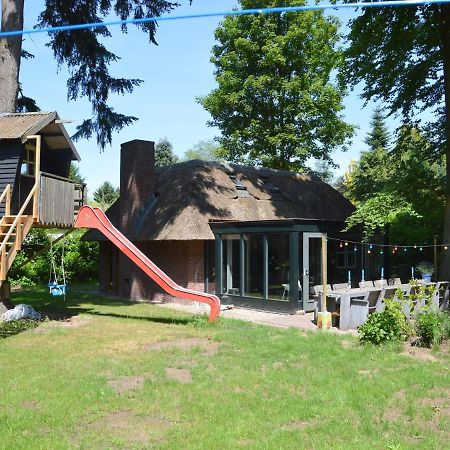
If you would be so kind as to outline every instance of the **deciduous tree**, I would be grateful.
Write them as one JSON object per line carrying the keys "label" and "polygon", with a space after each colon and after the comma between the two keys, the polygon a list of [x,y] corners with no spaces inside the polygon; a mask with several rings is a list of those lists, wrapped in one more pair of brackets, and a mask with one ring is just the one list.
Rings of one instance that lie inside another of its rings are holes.
{"label": "deciduous tree", "polygon": [[[345,91],[343,84],[333,81],[333,72],[341,66],[342,55],[339,45],[340,35],[338,20],[319,11],[301,13],[269,14],[237,16],[227,16],[216,30],[215,35],[218,42],[212,49],[216,80],[219,86],[199,101],[212,116],[208,124],[218,127],[222,133],[219,141],[226,152],[227,160],[255,164],[280,169],[305,170],[307,159],[311,157],[331,162],[332,150],[344,144],[351,137],[353,129],[341,116]],[[240,0],[240,5],[244,8],[272,7],[305,4],[297,0]]]}
{"label": "deciduous tree", "polygon": [[[428,123],[434,145],[429,148],[430,156],[437,159],[443,154],[446,158],[446,210],[444,222],[443,239],[450,240],[450,4],[435,4],[394,8],[371,8],[364,10],[360,16],[350,22],[349,45],[347,51],[346,81],[355,85],[363,80],[364,84],[362,96],[366,99],[379,99],[389,106],[391,113],[399,113],[406,119],[417,120],[417,114],[426,110],[431,111],[436,120]],[[442,266],[444,278],[450,274],[450,252],[445,252],[445,258]]]}

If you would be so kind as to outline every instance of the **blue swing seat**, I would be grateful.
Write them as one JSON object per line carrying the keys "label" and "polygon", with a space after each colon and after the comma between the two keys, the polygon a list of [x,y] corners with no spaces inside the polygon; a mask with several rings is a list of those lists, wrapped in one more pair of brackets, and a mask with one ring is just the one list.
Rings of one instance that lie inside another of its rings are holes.
{"label": "blue swing seat", "polygon": [[61,296],[66,294],[66,285],[64,284],[58,284],[55,281],[53,282],[48,283],[49,291],[50,292],[52,296]]}

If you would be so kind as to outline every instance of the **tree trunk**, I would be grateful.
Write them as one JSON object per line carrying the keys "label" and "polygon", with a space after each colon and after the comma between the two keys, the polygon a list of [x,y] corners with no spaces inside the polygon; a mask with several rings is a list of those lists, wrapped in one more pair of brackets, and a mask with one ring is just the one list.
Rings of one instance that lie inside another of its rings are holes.
{"label": "tree trunk", "polygon": [[[445,114],[446,120],[445,124],[446,140],[446,149],[445,153],[446,157],[446,206],[443,231],[443,243],[450,243],[450,4],[440,5],[440,29],[442,48],[441,46],[442,54],[444,80],[445,102]],[[442,250],[441,266],[438,277],[442,280],[450,280],[450,251]]]}
{"label": "tree trunk", "polygon": [[[17,105],[17,99],[19,87],[19,75],[22,45],[22,36],[17,36],[0,39],[0,112],[15,112]],[[24,0],[2,0],[2,7],[1,28],[2,32],[19,30],[23,30],[23,16]]]}

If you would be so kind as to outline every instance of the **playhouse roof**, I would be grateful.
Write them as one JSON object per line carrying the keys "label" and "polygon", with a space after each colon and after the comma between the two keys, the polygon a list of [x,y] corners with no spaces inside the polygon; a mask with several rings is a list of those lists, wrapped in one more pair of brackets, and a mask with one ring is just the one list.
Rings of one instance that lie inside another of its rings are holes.
{"label": "playhouse roof", "polygon": [[22,143],[26,142],[30,135],[40,134],[48,148],[61,150],[66,149],[70,150],[73,155],[73,159],[79,161],[80,157],[73,143],[57,113],[55,112],[34,112],[30,113],[0,113],[0,140],[9,140],[20,139]]}
{"label": "playhouse roof", "polygon": [[[343,223],[354,209],[351,203],[332,187],[313,175],[213,162],[195,160],[155,169],[156,200],[151,208],[143,213],[134,227],[136,234],[129,237],[136,241],[157,240],[207,240],[215,238],[210,227],[210,223],[231,221],[235,222],[276,221],[289,219],[318,220]],[[107,215],[114,225],[118,225],[120,200],[107,211]],[[99,232],[89,231],[85,238],[91,240],[104,240]]]}

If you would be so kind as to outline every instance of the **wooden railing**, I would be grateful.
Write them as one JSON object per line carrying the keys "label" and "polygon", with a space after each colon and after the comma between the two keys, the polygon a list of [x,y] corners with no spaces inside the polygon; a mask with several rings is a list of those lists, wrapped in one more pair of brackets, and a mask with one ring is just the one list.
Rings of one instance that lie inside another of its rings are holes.
{"label": "wooden railing", "polygon": [[86,203],[85,192],[85,184],[76,183],[72,180],[43,172],[41,173],[39,203],[39,221],[41,225],[49,226],[68,227],[72,227],[77,211]]}
{"label": "wooden railing", "polygon": [[0,205],[5,199],[5,215],[10,215],[11,203],[11,188],[10,184],[7,184],[3,192],[0,197]]}
{"label": "wooden railing", "polygon": [[[35,184],[21,208],[11,224],[5,224],[9,228],[0,245],[0,280],[6,280],[6,275],[18,250],[20,250],[25,234],[23,227],[26,225],[23,221],[24,212],[30,201],[36,197],[35,195],[37,190],[37,184]],[[14,230],[16,230],[16,235],[14,244],[7,253],[6,248],[9,241]]]}

